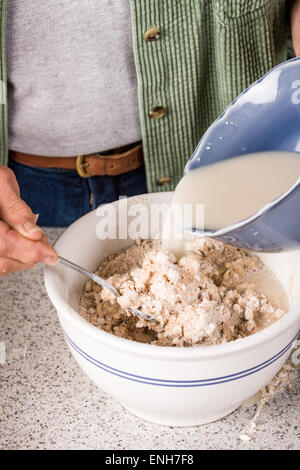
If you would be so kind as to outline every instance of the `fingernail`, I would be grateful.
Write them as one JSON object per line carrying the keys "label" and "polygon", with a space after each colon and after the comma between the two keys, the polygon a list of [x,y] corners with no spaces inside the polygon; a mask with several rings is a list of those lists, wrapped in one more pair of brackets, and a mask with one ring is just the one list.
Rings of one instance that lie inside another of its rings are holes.
{"label": "fingernail", "polygon": [[40,214],[38,213],[36,214],[34,214],[34,223],[36,224],[38,220]]}
{"label": "fingernail", "polygon": [[53,257],[46,257],[43,261],[44,264],[49,265],[56,265],[57,263],[57,258]]}
{"label": "fingernail", "polygon": [[42,229],[39,227],[34,223],[30,221],[28,221],[24,223],[23,227],[26,232],[31,233],[38,232],[42,232]]}

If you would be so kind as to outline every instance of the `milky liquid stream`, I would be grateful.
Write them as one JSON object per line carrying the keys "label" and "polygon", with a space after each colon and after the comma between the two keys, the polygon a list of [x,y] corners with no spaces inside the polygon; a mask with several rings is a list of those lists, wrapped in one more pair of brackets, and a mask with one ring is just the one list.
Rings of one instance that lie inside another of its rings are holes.
{"label": "milky liquid stream", "polygon": [[[279,197],[289,189],[300,178],[300,155],[289,152],[275,151],[277,152],[262,152],[229,159],[199,168],[191,171],[182,178],[175,190],[170,209],[163,227],[162,240],[163,249],[174,253],[178,259],[185,254],[191,245],[191,237],[184,233],[183,227],[195,227],[200,230],[215,231],[237,223],[256,214],[263,207]],[[280,282],[267,269],[263,268],[259,271],[249,275],[257,291],[267,296],[276,307],[288,310],[289,302],[287,294]],[[204,218],[197,218],[195,209],[198,204],[203,204]],[[261,329],[276,321],[272,318],[264,318]],[[188,210],[186,215],[183,209],[184,204],[192,205],[193,209],[192,216]],[[178,208],[182,209],[178,214]]]}
{"label": "milky liquid stream", "polygon": [[[163,249],[174,252],[178,257],[184,255],[186,240],[182,235],[184,226],[189,228],[194,227],[200,230],[204,229],[214,231],[227,227],[256,214],[262,207],[276,199],[284,193],[296,182],[300,175],[300,155],[289,152],[276,151],[251,154],[225,160],[190,171],[183,177],[176,188],[172,201],[171,207],[186,207],[190,205],[193,209],[192,217],[179,217],[176,212],[170,211],[163,229]],[[204,214],[204,220],[196,220],[196,207],[203,204]],[[186,213],[182,209],[182,214]]]}

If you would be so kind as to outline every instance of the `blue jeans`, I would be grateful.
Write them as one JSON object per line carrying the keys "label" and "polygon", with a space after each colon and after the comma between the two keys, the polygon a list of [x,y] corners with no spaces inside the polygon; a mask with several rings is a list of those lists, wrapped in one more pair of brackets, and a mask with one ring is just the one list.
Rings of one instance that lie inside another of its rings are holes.
{"label": "blue jeans", "polygon": [[[77,219],[93,209],[97,208],[100,204],[107,203],[116,200],[121,196],[132,196],[147,193],[145,171],[144,167],[116,176],[96,176],[86,179],[79,176],[75,170],[51,169],[32,167],[18,163],[10,159],[9,166],[14,172],[19,184],[22,198],[31,208],[34,213],[40,213],[39,225],[43,226],[64,227],[69,225]],[[91,198],[92,194],[92,204],[90,204]]]}

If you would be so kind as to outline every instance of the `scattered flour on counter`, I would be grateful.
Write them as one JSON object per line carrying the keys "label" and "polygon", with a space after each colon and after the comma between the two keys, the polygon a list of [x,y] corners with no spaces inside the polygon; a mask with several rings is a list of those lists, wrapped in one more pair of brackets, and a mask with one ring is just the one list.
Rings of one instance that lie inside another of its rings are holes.
{"label": "scattered flour on counter", "polygon": [[[248,273],[259,276],[259,272],[267,273],[259,258],[243,250],[210,240],[190,251],[177,262],[175,256],[171,253],[162,251],[159,241],[142,241],[138,240],[126,251],[110,256],[100,264],[97,273],[117,288],[121,295],[117,300],[110,292],[91,281],[87,282],[80,303],[80,314],[94,325],[112,334],[136,341],[166,346],[187,346],[220,344],[250,335],[276,321],[285,314],[285,309],[276,307],[265,295],[255,289],[255,284],[249,281]],[[155,317],[158,322],[146,322],[131,315],[125,310],[128,306]]]}
{"label": "scattered flour on counter", "polygon": [[248,425],[244,428],[239,437],[242,441],[249,442],[255,438],[255,434],[258,430],[258,421],[263,411],[266,404],[279,393],[285,391],[288,387],[292,388],[293,384],[298,376],[296,368],[290,364],[286,363],[279,372],[266,387],[265,387],[258,393],[256,398],[257,408],[256,412],[254,416]]}

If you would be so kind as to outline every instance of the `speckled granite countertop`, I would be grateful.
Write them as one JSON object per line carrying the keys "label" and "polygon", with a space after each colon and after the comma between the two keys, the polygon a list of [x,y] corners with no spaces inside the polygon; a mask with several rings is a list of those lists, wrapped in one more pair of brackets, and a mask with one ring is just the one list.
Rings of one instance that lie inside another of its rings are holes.
{"label": "speckled granite countertop", "polygon": [[[93,385],[76,364],[64,340],[55,311],[48,298],[44,287],[42,266],[37,266],[34,270],[0,279],[0,342],[5,343],[6,361],[0,368],[0,449],[92,449],[119,450],[123,449],[180,450],[211,449],[300,449],[300,379],[294,387],[282,392],[267,404],[258,422],[258,428],[253,440],[249,442],[240,441],[239,435],[255,414],[256,406],[242,407],[229,416],[215,423],[198,427],[182,428],[165,427],[145,422],[131,415],[119,404]],[[46,231],[54,241],[61,231],[52,229]]]}

